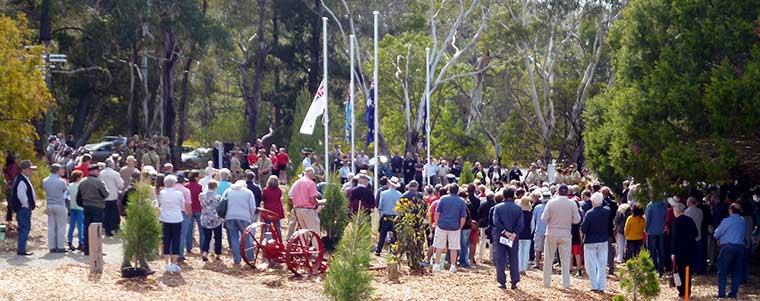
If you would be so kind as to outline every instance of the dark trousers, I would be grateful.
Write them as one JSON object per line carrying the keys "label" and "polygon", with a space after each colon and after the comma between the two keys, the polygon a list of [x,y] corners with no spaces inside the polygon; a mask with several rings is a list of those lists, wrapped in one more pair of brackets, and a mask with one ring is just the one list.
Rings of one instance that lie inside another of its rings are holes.
{"label": "dark trousers", "polygon": [[736,298],[738,293],[739,285],[743,277],[741,274],[742,270],[744,248],[743,245],[725,244],[720,246],[720,250],[717,261],[718,261],[718,297],[726,297],[725,290],[727,283],[727,276],[730,272],[732,278],[731,291],[728,296],[730,298]]}
{"label": "dark trousers", "polygon": [[217,227],[212,229],[202,228],[203,236],[201,247],[201,252],[208,253],[211,239],[213,233],[214,243],[214,251],[216,255],[220,255],[222,248],[222,227],[221,225]]}
{"label": "dark trousers", "polygon": [[625,260],[627,260],[633,257],[637,256],[643,244],[643,240],[627,240],[626,243],[626,253]]}
{"label": "dark trousers", "polygon": [[113,236],[114,232],[118,232],[120,223],[120,217],[116,201],[106,201],[105,206],[103,222],[104,231],[106,236]]}
{"label": "dark trousers", "polygon": [[376,253],[381,253],[387,236],[388,232],[392,233],[391,243],[395,242],[396,236],[395,223],[396,215],[383,215],[380,220],[379,229],[379,238],[378,243],[376,249]]}
{"label": "dark trousers", "polygon": [[105,209],[91,206],[84,206],[84,227],[85,225],[84,234],[84,254],[85,256],[89,255],[89,228],[90,224],[94,223],[103,222],[104,218],[104,210]]}
{"label": "dark trousers", "polygon": [[518,283],[520,279],[518,258],[519,256],[519,245],[516,240],[511,248],[497,241],[492,244],[493,250],[493,259],[496,270],[496,279],[499,284],[504,285],[506,284],[506,276],[505,271],[508,264],[509,266],[511,283],[514,284]]}
{"label": "dark trousers", "polygon": [[163,237],[162,236],[163,246],[163,255],[179,255],[180,249],[180,242],[182,221],[177,223],[162,223]]}
{"label": "dark trousers", "polygon": [[[687,278],[686,269],[687,266],[691,266],[690,262],[681,261],[676,257],[676,268],[682,285],[677,287],[679,293],[679,297],[684,297],[685,294],[686,276]],[[690,279],[689,284],[689,290],[691,296],[693,277],[691,276],[692,272],[692,267],[689,267],[689,273],[688,278]]]}
{"label": "dark trousers", "polygon": [[664,268],[665,264],[664,241],[664,235],[647,235],[647,248],[658,272],[662,275]]}
{"label": "dark trousers", "polygon": [[16,217],[17,217],[18,227],[17,253],[22,253],[28,251],[26,250],[28,238],[31,228],[31,216],[32,210],[26,207],[23,207],[18,210]]}
{"label": "dark trousers", "polygon": [[608,240],[607,261],[608,269],[608,274],[610,275],[614,275],[615,269],[615,263],[614,259],[616,254],[616,250],[613,246],[614,237],[612,237]]}
{"label": "dark trousers", "polygon": [[696,249],[696,253],[695,251],[696,256],[691,265],[690,269],[694,269],[693,273],[698,274],[704,274],[705,272],[706,262],[704,256],[704,250],[702,242],[702,240],[698,240],[696,243],[697,248]]}

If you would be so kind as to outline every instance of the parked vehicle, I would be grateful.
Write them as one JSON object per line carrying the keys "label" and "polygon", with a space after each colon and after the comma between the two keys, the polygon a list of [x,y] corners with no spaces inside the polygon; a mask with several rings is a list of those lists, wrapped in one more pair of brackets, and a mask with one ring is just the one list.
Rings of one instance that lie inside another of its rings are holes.
{"label": "parked vehicle", "polygon": [[104,161],[113,154],[114,146],[114,141],[106,141],[90,144],[84,145],[85,149],[89,152],[92,157],[94,162],[99,162]]}
{"label": "parked vehicle", "polygon": [[182,146],[182,150],[181,159],[183,166],[187,168],[201,168],[206,166],[206,161],[209,160],[208,154],[211,149],[205,148],[195,148],[186,146]]}

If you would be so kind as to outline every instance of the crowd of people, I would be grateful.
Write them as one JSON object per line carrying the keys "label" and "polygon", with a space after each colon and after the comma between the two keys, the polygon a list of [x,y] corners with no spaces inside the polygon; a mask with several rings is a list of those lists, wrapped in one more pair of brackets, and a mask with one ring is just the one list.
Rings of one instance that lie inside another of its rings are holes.
{"label": "crowd of people", "polygon": [[[426,222],[430,227],[426,259],[420,263],[438,273],[447,267],[450,272],[488,262],[496,266],[496,277],[499,287],[515,289],[527,269],[543,269],[544,286],[550,287],[554,266],[560,266],[563,287],[570,288],[571,275],[587,276],[595,293],[606,289],[606,275],[615,273],[615,265],[635,257],[641,249],[647,248],[660,275],[677,271],[683,285],[688,274],[702,274],[718,270],[718,296],[736,298],[739,284],[748,282],[749,261],[758,215],[757,194],[738,193],[733,185],[709,186],[703,190],[691,189],[683,194],[664,198],[651,198],[641,185],[625,180],[619,194],[594,180],[587,170],[579,170],[575,164],[549,169],[539,160],[524,170],[516,163],[504,170],[497,160],[487,167],[479,162],[472,164],[473,183],[461,183],[464,158],[432,160],[430,164],[424,164],[422,158],[410,153],[403,157],[396,153],[387,160],[379,160],[378,188],[374,189],[369,159],[363,150],[352,159],[336,147],[330,155],[331,164],[326,167],[308,147],[301,151],[303,172],[286,192],[280,188],[287,183],[287,171],[293,168],[291,158],[284,148],[266,147],[260,142],[231,148],[217,142],[212,150],[212,159],[204,170],[175,171],[165,157],[155,156],[155,145],[139,143],[139,136],[127,139],[123,160],[119,152],[102,162],[94,162],[88,153],[76,158],[78,163],[69,171],[54,159],[49,162],[51,174],[43,181],[48,219],[48,249],[54,253],[81,251],[88,256],[88,226],[96,221],[102,223],[107,237],[117,233],[130,195],[139,180],[153,185],[155,201],[163,231],[163,248],[167,272],[179,272],[186,253],[192,253],[196,228],[202,260],[209,260],[212,240],[214,257],[218,260],[222,254],[222,234],[224,228],[234,265],[241,265],[240,238],[247,226],[259,220],[259,207],[276,213],[276,219],[268,220],[281,235],[281,222],[286,216],[282,201],[283,194],[287,192],[293,206],[289,215],[288,238],[297,226],[319,232],[322,183],[331,171],[338,174],[352,214],[371,214],[376,211],[379,216],[379,235],[374,254],[381,256],[386,245],[396,239],[397,202],[403,198],[422,203],[427,211]],[[32,255],[26,248],[32,211],[38,201],[30,178],[36,167],[27,159],[17,165],[11,157],[5,173],[11,191],[9,215],[15,212],[19,230],[17,255]],[[227,211],[221,216],[217,208],[222,199],[227,201]],[[726,278],[732,276],[731,290],[726,294]],[[682,298],[686,292],[682,284],[677,290]],[[78,247],[73,246],[74,230],[77,234]],[[509,284],[506,276],[507,268],[510,272]],[[139,151],[147,145],[147,153]]]}

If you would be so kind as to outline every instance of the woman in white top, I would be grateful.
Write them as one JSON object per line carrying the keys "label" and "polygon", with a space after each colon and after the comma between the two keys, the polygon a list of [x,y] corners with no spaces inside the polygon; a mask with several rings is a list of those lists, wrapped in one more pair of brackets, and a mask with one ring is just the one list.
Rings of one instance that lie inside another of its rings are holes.
{"label": "woman in white top", "polygon": [[169,175],[164,178],[163,184],[166,188],[159,193],[158,200],[158,204],[160,211],[159,219],[162,223],[163,233],[163,252],[166,263],[166,271],[172,273],[180,271],[180,267],[176,264],[180,249],[181,226],[183,219],[182,212],[185,205],[185,200],[182,192],[174,188],[177,178],[173,175]]}

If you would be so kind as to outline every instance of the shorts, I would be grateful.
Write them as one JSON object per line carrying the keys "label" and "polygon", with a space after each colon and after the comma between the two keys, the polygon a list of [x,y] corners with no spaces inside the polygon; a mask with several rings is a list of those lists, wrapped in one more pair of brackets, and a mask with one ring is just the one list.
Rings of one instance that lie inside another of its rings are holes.
{"label": "shorts", "polygon": [[534,250],[537,252],[543,252],[544,250],[545,235],[543,234],[535,233],[534,236]]}
{"label": "shorts", "polygon": [[448,250],[460,250],[460,243],[461,229],[455,230],[444,230],[440,228],[436,227],[433,242],[433,247],[439,249],[443,249],[447,248],[447,242],[448,244]]}
{"label": "shorts", "polygon": [[576,245],[572,245],[571,254],[574,255],[583,255],[583,246],[582,244],[578,244]]}
{"label": "shorts", "polygon": [[278,165],[278,168],[276,168],[280,171],[287,171],[287,164],[283,165]]}

